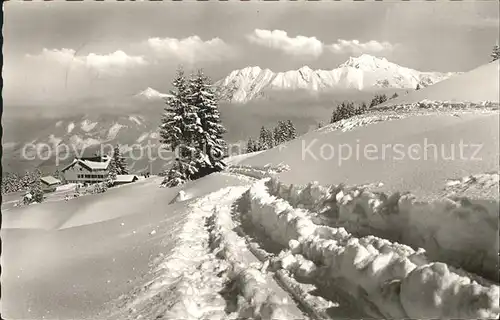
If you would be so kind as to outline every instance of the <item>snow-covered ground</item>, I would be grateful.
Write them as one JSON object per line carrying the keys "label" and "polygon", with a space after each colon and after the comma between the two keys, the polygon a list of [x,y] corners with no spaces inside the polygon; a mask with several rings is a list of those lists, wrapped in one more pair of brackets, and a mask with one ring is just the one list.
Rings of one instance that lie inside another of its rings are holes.
{"label": "snow-covered ground", "polygon": [[[70,201],[55,201],[12,209],[3,214],[2,237],[2,313],[5,318],[152,319],[337,319],[387,318],[396,319],[463,319],[496,318],[500,317],[498,272],[499,228],[499,129],[498,98],[484,94],[485,100],[492,100],[495,104],[482,104],[474,99],[467,105],[427,101],[415,104],[410,101],[326,126],[273,149],[229,158],[227,170],[172,189],[159,187],[162,178],[156,177]],[[489,64],[483,68],[442,82],[445,91],[464,90],[461,78],[488,74],[499,64]],[[365,149],[370,144],[386,154],[341,155],[340,151]],[[420,153],[413,151],[401,154],[382,145],[420,146]],[[470,149],[457,149],[465,143]]]}
{"label": "snow-covered ground", "polygon": [[[142,285],[144,278],[150,275],[150,261],[161,253],[167,255],[176,243],[173,238],[178,233],[186,218],[186,202],[169,203],[181,189],[158,188],[162,178],[151,178],[117,188],[110,189],[105,193],[76,198],[70,201],[56,201],[2,211],[2,316],[7,319],[102,319],[96,315],[104,311],[106,303]],[[197,181],[194,188],[186,189],[194,199],[232,185],[241,185],[242,179],[224,175],[215,175]]]}
{"label": "snow-covered ground", "polygon": [[449,179],[458,179],[471,174],[479,174],[487,172],[498,172],[499,154],[499,112],[487,109],[467,112],[429,112],[422,114],[399,115],[391,120],[392,110],[389,115],[366,115],[348,120],[340,124],[329,125],[280,146],[242,160],[238,165],[256,167],[287,165],[291,169],[280,174],[282,182],[305,184],[314,181],[324,184],[362,184],[383,182],[383,187],[379,190],[388,192],[411,191],[421,197],[433,197]]}
{"label": "snow-covered ground", "polygon": [[420,90],[412,92],[406,95],[402,95],[395,99],[390,100],[384,105],[393,105],[418,102],[425,99],[430,100],[434,100],[462,102],[475,102],[486,101],[499,102],[500,70],[500,60],[492,62],[465,73],[451,77],[450,78]]}

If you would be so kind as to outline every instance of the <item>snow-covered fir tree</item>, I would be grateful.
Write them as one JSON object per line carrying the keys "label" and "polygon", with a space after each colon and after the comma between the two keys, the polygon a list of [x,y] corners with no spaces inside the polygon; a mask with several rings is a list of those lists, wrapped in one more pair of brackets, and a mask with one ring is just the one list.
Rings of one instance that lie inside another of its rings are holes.
{"label": "snow-covered fir tree", "polygon": [[285,137],[286,141],[290,141],[296,138],[297,136],[296,129],[294,125],[291,120],[287,120],[287,121],[285,125],[286,130],[285,131]]}
{"label": "snow-covered fir tree", "polygon": [[29,194],[31,194],[31,198],[32,202],[36,202],[40,203],[43,202],[44,196],[44,195],[41,184],[41,173],[39,169],[36,169],[33,176],[33,180],[30,185],[29,188]]}
{"label": "snow-covered fir tree", "polygon": [[[331,118],[330,123],[334,123],[338,121],[352,117],[358,113],[357,109],[353,102],[344,101],[339,105],[337,107],[332,113],[332,117]],[[378,99],[378,96],[375,97]],[[373,99],[372,102],[373,104]]]}
{"label": "snow-covered fir tree", "polygon": [[66,183],[65,182],[64,174],[62,173],[57,169],[56,169],[53,175],[56,179],[60,180],[62,183]]}
{"label": "snow-covered fir tree", "polygon": [[176,160],[168,171],[162,184],[163,186],[168,187],[174,187],[182,184],[186,181],[186,177],[183,174],[184,170],[182,167],[183,163],[180,161]]}
{"label": "snow-covered fir tree", "polygon": [[420,84],[417,84],[415,91],[416,90],[420,90],[421,89]]}
{"label": "snow-covered fir tree", "polygon": [[119,146],[118,144],[114,147],[112,159],[111,163],[113,161],[116,168],[116,173],[119,174],[128,174],[128,170],[126,160],[121,153]]}
{"label": "snow-covered fir tree", "polygon": [[287,124],[284,121],[280,120],[274,130],[274,141],[276,145],[278,145],[287,141],[289,127],[288,129]]}
{"label": "snow-covered fir tree", "polygon": [[274,147],[275,143],[274,142],[273,133],[271,130],[267,129],[263,126],[262,126],[260,131],[259,138],[259,149],[262,150],[266,150]]}
{"label": "snow-covered fir tree", "polygon": [[247,145],[246,152],[249,153],[257,151],[259,151],[259,147],[257,141],[256,141],[251,137],[250,136],[247,142]]}
{"label": "snow-covered fir tree", "polygon": [[[191,89],[191,82],[186,80],[182,68],[179,68],[176,76],[172,83],[174,89],[169,91],[171,95],[166,101],[166,105],[162,118],[160,128],[160,133],[161,143],[176,154],[176,163],[171,170],[178,171],[174,174],[171,172],[165,177],[164,184],[171,186],[181,184],[188,180],[195,178],[198,173],[199,169],[210,161],[200,148],[200,145],[203,141],[204,132],[199,114],[198,108],[193,102],[195,97]],[[175,181],[168,180],[175,176]]]}
{"label": "snow-covered fir tree", "polygon": [[2,183],[1,190],[2,194],[3,194],[20,191],[23,190],[22,185],[21,179],[18,174],[14,173],[4,173],[2,176]]}
{"label": "snow-covered fir tree", "polygon": [[197,165],[202,175],[212,172],[223,170],[226,166],[222,159],[224,157],[227,146],[223,138],[223,134],[227,131],[221,123],[220,115],[214,90],[210,78],[203,74],[203,70],[199,70],[196,74],[192,76],[189,82],[189,104],[195,108],[201,126],[201,130],[197,130],[195,136],[195,148],[201,153]]}
{"label": "snow-covered fir tree", "polygon": [[108,174],[107,181],[106,181],[109,186],[113,185],[117,177],[118,171],[114,157],[112,155],[108,169]]}
{"label": "snow-covered fir tree", "polygon": [[279,121],[277,126],[273,128],[273,139],[276,144],[277,145],[278,145],[284,142],[284,136],[282,131],[281,130],[282,128],[280,127],[281,123],[281,121]]}
{"label": "snow-covered fir tree", "polygon": [[212,172],[223,170],[226,165],[222,160],[227,153],[227,145],[222,136],[226,131],[221,122],[220,115],[217,104],[217,98],[210,79],[200,70],[191,76],[188,81],[185,77],[183,71],[180,67],[172,84],[174,89],[170,91],[171,96],[167,99],[160,129],[161,142],[168,148],[175,152],[176,159],[174,164],[165,177],[164,185],[173,186],[181,184],[188,180],[196,179]]}
{"label": "snow-covered fir tree", "polygon": [[495,45],[492,52],[491,56],[492,60],[491,60],[492,62],[498,60],[500,57],[500,47],[497,45]]}
{"label": "snow-covered fir tree", "polygon": [[388,99],[386,95],[384,94],[379,95],[377,94],[372,100],[370,104],[370,107],[372,107],[383,103],[387,101]]}

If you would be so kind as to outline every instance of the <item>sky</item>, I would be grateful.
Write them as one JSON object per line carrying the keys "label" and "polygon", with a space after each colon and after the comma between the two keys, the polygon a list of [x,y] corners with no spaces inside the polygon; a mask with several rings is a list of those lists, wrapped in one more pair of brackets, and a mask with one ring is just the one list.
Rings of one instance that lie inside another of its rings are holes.
{"label": "sky", "polygon": [[498,43],[499,25],[499,5],[498,1],[376,2],[264,2],[260,1],[240,2],[93,2],[12,2],[4,3],[4,36],[3,99],[6,106],[64,105],[84,101],[116,100],[136,93],[148,87],[164,92],[168,91],[173,75],[180,64],[187,72],[201,67],[213,80],[219,80],[233,70],[251,66],[258,66],[278,72],[294,69],[307,65],[314,69],[333,69],[351,56],[356,57],[363,53],[385,58],[400,65],[422,71],[467,71],[488,62],[492,47]]}

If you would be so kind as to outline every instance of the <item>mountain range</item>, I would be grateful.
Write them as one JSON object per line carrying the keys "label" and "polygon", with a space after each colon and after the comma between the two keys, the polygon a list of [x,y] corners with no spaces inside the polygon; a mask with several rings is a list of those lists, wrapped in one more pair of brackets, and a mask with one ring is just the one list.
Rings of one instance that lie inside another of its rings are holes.
{"label": "mountain range", "polygon": [[[356,57],[352,57],[332,70],[314,70],[307,66],[303,66],[299,69],[282,72],[274,72],[269,69],[263,69],[257,66],[252,66],[230,72],[226,77],[215,82],[214,86],[218,92],[221,99],[228,102],[242,104],[256,99],[263,98],[272,93],[279,92],[304,91],[312,94],[340,90],[373,91],[391,89],[414,89],[418,86],[427,87],[459,73],[453,72],[444,73],[440,72],[424,72],[404,67],[388,61],[386,58],[379,58],[366,54]],[[162,93],[152,88],[147,88],[136,95],[136,97],[147,100],[159,100],[169,96],[169,94]]]}
{"label": "mountain range", "polygon": [[224,100],[236,103],[245,103],[257,98],[265,97],[269,93],[275,91],[303,90],[314,93],[336,90],[350,90],[369,91],[387,89],[415,89],[418,85],[423,88],[436,83],[458,73],[423,72],[400,66],[385,59],[365,54],[358,57],[352,57],[332,70],[314,70],[306,65],[297,70],[275,73],[269,69],[265,69],[255,66],[233,71],[226,77],[216,82],[215,86]]}
{"label": "mountain range", "polygon": [[[412,89],[418,84],[425,87],[450,77],[456,73],[421,72],[399,66],[382,59],[366,55],[356,58],[352,58],[331,71],[315,70],[305,67],[295,70],[277,73],[257,67],[250,67],[234,71],[213,85],[228,102],[220,105],[222,119],[228,131],[227,140],[232,141],[239,141],[258,134],[258,129],[261,125],[272,126],[279,120],[292,119],[299,132],[306,132],[311,125],[316,126],[317,122],[327,120],[335,103],[332,99],[318,102],[306,102],[296,99],[294,95],[291,101],[269,101],[264,98],[274,92],[285,92],[284,96],[291,97],[289,93],[301,90],[312,93],[345,88],[351,88],[357,98],[367,102],[377,90],[397,91],[406,88]],[[4,155],[3,162],[4,170],[19,172],[34,166],[54,168],[53,159],[38,161],[25,161],[21,156],[25,143],[31,143],[37,147],[44,145],[70,145],[77,149],[85,149],[91,152],[104,143],[126,145],[143,150],[149,145],[158,145],[158,126],[165,99],[170,94],[162,93],[152,88],[148,88],[130,97],[130,104],[138,106],[135,111],[113,110],[104,108],[87,111],[81,111],[77,114],[61,115],[54,118],[34,117],[20,119],[4,117],[3,121],[4,131],[3,143]],[[129,164],[134,171],[141,171],[150,165],[146,158],[138,161],[131,160]],[[491,82],[491,73],[474,78],[474,83]],[[248,108],[234,108],[233,103],[247,103],[252,101]],[[433,86],[420,91],[411,90],[410,94],[425,94]],[[165,161],[158,161],[154,169],[159,172]],[[335,98],[340,98],[339,93],[334,93]],[[490,97],[480,93],[478,97]],[[458,76],[444,82],[463,77]],[[455,93],[451,88],[446,91]],[[488,85],[484,84],[480,88],[484,88]],[[407,95],[403,93],[400,99]],[[308,108],[304,109],[306,103]]]}

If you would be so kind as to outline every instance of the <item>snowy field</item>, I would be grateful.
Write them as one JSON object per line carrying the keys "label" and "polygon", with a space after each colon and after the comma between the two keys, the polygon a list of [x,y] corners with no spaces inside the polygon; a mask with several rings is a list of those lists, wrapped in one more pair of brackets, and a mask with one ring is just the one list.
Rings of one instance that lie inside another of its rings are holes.
{"label": "snowy field", "polygon": [[[7,319],[98,319],[97,314],[103,311],[107,302],[143,283],[143,277],[148,277],[150,260],[160,254],[167,254],[175,244],[174,238],[186,218],[186,211],[183,203],[170,203],[180,190],[159,188],[160,178],[152,178],[110,190],[106,193],[81,197],[68,201],[50,202],[12,209],[2,213],[2,316]],[[192,197],[198,197],[227,186],[241,184],[240,179],[224,176],[213,176],[196,182],[196,187],[190,191]]]}
{"label": "snowy field", "polygon": [[[496,318],[500,317],[498,265],[499,237],[499,159],[498,63],[492,63],[400,98],[397,106],[385,105],[374,111],[329,125],[272,149],[227,159],[228,169],[175,188],[159,188],[162,178],[155,177],[108,190],[104,193],[61,201],[73,188],[63,188],[50,195],[47,202],[23,207],[12,207],[16,194],[7,196],[2,205],[2,314],[7,319],[379,319],[463,319]],[[358,155],[356,149],[366,150],[369,145],[381,148],[375,156]],[[394,145],[417,146],[418,151],[394,152]],[[476,90],[469,90],[469,83],[484,83]]]}
{"label": "snowy field", "polygon": [[[391,111],[362,116],[340,124],[327,126],[274,149],[230,158],[226,172],[215,174],[176,188],[158,188],[162,178],[145,179],[101,194],[10,209],[4,214],[2,236],[4,243],[2,259],[4,295],[3,312],[8,318],[149,319],[211,319],[420,318],[495,318],[499,316],[498,241],[499,180],[498,169],[498,111],[486,108],[460,111],[409,113],[393,117]],[[303,142],[332,143],[419,143],[424,137],[431,143],[453,144],[463,140],[481,141],[484,145],[478,156],[480,161],[449,160],[425,161],[347,161],[339,165],[336,159],[301,159],[301,147]]]}

